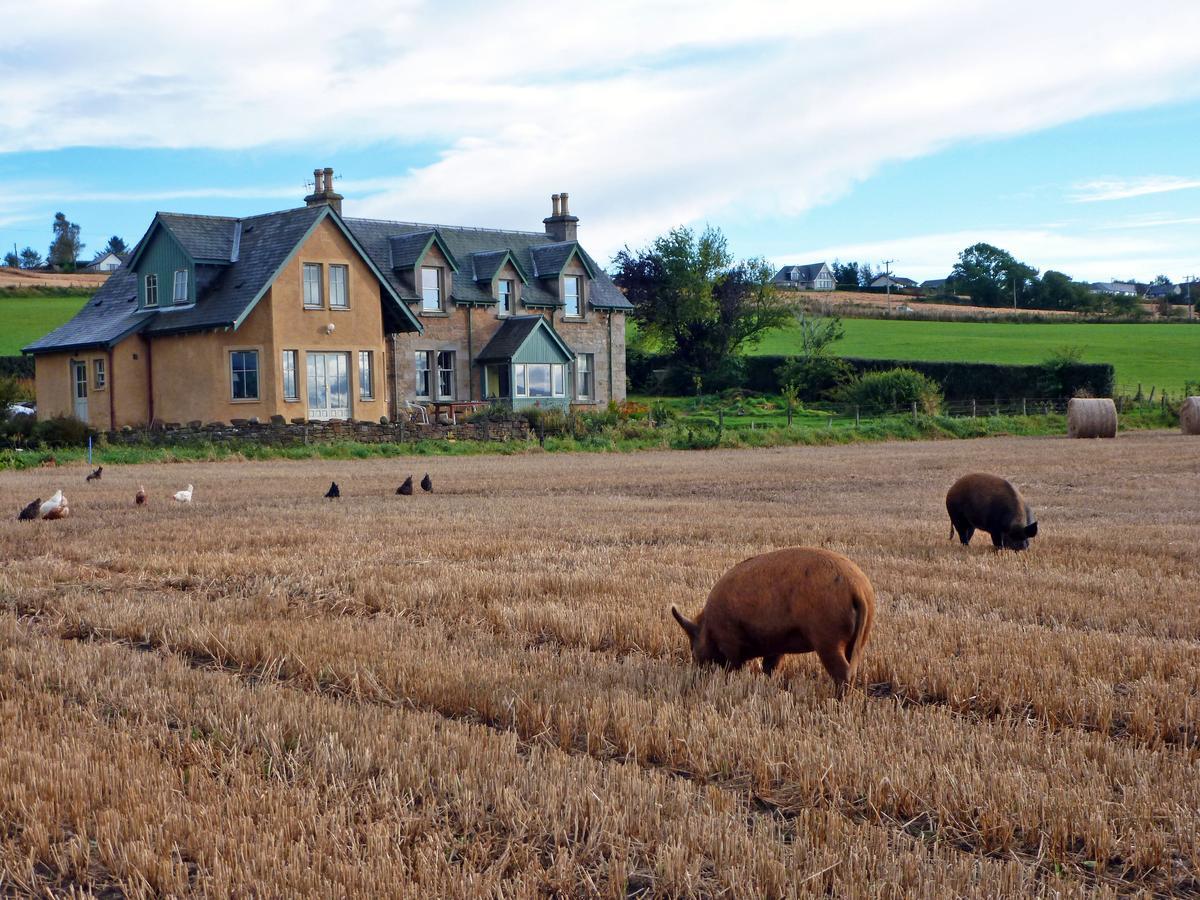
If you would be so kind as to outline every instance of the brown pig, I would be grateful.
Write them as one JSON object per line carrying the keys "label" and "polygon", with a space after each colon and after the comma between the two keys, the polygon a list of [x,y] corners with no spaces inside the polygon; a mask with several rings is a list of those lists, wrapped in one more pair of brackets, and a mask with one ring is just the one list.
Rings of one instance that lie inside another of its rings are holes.
{"label": "brown pig", "polygon": [[1000,477],[983,473],[972,473],[959,478],[946,494],[946,506],[952,525],[951,538],[957,533],[962,544],[967,546],[977,529],[989,534],[996,549],[1027,550],[1031,538],[1038,534],[1038,526],[1031,509],[1011,483]]}
{"label": "brown pig", "polygon": [[847,557],[824,549],[793,547],[758,555],[738,563],[719,579],[694,622],[686,618],[673,605],[672,614],[689,638],[694,661],[699,664],[717,664],[737,670],[750,659],[761,657],[763,671],[769,675],[776,668],[784,654],[816,652],[842,697],[853,677],[869,636],[874,615],[875,597],[872,585],[863,572]]}

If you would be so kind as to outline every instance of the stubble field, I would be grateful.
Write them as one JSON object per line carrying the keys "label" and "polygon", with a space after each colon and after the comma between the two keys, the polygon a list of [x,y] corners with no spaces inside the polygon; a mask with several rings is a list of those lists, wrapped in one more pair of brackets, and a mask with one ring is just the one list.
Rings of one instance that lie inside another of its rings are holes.
{"label": "stubble field", "polygon": [[[536,896],[925,897],[1200,893],[1200,441],[1156,433],[1103,442],[1027,439],[694,453],[153,465],[106,470],[102,482],[84,486],[82,467],[0,474],[0,543],[0,895],[72,891],[109,896]],[[720,573],[749,554],[801,543],[846,552],[872,578],[880,601],[860,691],[841,704],[813,655],[787,658],[776,675],[694,671],[669,604],[693,614]],[[1028,554],[994,553],[985,535],[967,549],[951,541],[942,498],[952,480],[971,469],[1011,476],[1034,506],[1043,529]],[[13,522],[20,506],[61,486],[72,503],[70,520]],[[430,470],[435,494],[395,497],[397,483]],[[196,485],[190,508],[167,499],[189,481]],[[139,482],[152,496],[147,509],[131,503]],[[334,478],[344,499],[320,498]]]}

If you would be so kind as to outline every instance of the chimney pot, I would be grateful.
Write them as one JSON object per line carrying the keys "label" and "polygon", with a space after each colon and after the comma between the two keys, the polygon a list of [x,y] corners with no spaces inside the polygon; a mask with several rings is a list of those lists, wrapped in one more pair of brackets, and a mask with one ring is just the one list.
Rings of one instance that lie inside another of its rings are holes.
{"label": "chimney pot", "polygon": [[561,214],[565,216],[570,214],[568,206],[568,195],[565,191],[560,193],[561,209]]}
{"label": "chimney pot", "polygon": [[556,193],[552,195],[552,216],[556,216],[560,215],[560,195]]}
{"label": "chimney pot", "polygon": [[322,170],[319,168],[314,169],[314,185],[313,194],[321,194],[323,189],[322,184]]}
{"label": "chimney pot", "polygon": [[324,167],[324,189],[326,193],[332,193],[334,189],[333,182],[334,171],[332,167]]}

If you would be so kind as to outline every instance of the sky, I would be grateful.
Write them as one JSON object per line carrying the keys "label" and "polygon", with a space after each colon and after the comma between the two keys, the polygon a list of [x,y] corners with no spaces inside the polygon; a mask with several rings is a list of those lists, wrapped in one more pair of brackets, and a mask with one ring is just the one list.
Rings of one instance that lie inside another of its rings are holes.
{"label": "sky", "polygon": [[614,0],[605,3],[252,0],[199,4],[0,1],[0,248],[31,246],[45,254],[56,210],[80,224],[88,251],[99,250],[113,233],[134,244],[158,210],[241,216],[300,205],[315,167],[333,166],[346,215],[539,231],[553,192],[568,191],[584,245],[599,260],[681,225],[721,227],[739,257],[764,257],[776,264],[890,259],[895,273],[919,279],[945,277],[961,249],[980,240],[998,244],[1038,269],[1056,269],[1085,280],[1200,276],[1200,40],[1200,2],[1165,0],[841,0],[837,3]]}

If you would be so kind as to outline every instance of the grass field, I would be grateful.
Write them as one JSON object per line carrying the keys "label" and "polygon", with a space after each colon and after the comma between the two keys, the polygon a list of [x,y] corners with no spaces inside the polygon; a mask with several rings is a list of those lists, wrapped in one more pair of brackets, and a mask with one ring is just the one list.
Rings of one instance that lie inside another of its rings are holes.
{"label": "grass field", "polygon": [[[970,322],[896,321],[875,319],[844,319],[845,338],[834,345],[834,352],[844,356],[874,358],[1038,364],[1057,348],[1069,345],[1081,348],[1085,362],[1107,362],[1114,365],[1118,385],[1134,387],[1140,382],[1147,393],[1152,385],[1178,394],[1186,381],[1200,381],[1200,326],[1180,324],[1089,324],[1069,323],[1021,324]],[[753,352],[760,354],[790,354],[796,352],[792,333],[786,330],[769,335]]]}
{"label": "grass field", "polygon": [[77,312],[91,295],[87,293],[41,296],[12,296],[0,291],[0,356],[19,356],[22,347],[65,323]]}
{"label": "grass field", "polygon": [[[0,475],[0,509],[66,488],[74,515],[63,522],[0,522],[0,882],[5,893],[206,896],[689,896],[984,897],[1194,893],[1200,885],[1200,594],[1194,577],[1200,510],[1189,438],[1157,433],[1097,442],[1035,439],[674,453],[114,466],[88,486],[83,465]],[[718,575],[745,556],[793,543],[826,546],[855,558],[875,584],[880,605],[863,664],[867,688],[841,703],[812,655],[786,659],[779,674],[696,672],[668,606],[694,613]],[[951,543],[942,495],[956,476],[972,468],[1014,476],[1037,511],[1043,529],[1028,554]],[[403,476],[430,470],[438,492],[406,498],[392,494]],[[165,498],[192,481],[196,502],[184,508]],[[320,499],[331,478],[340,481],[342,501]],[[138,483],[152,495],[146,509],[131,504]]]}

